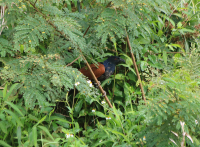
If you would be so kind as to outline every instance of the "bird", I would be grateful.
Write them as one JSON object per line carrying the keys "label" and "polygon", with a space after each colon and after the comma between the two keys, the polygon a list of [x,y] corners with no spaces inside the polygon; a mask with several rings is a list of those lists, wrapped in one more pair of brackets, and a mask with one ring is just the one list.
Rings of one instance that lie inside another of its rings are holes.
{"label": "bird", "polygon": [[[125,60],[117,56],[111,56],[109,57],[103,62],[98,63],[98,66],[95,66],[95,64],[91,64],[90,66],[92,70],[94,73],[94,74],[98,80],[99,81],[103,81],[107,79],[113,74],[115,70],[115,66],[121,63],[125,63]],[[81,73],[87,77],[88,77],[89,80],[93,80],[93,78],[87,66],[84,67],[78,70],[81,72]]]}

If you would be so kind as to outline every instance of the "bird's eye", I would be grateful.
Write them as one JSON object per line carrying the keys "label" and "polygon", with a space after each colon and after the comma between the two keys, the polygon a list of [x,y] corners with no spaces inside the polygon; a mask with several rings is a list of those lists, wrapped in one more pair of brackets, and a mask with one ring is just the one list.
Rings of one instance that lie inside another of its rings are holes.
{"label": "bird's eye", "polygon": [[117,58],[114,59],[117,60]]}

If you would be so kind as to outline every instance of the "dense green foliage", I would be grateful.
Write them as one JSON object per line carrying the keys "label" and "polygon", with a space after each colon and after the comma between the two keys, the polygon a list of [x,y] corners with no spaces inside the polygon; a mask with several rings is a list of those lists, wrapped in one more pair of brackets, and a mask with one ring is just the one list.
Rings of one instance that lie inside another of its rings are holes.
{"label": "dense green foliage", "polygon": [[[5,20],[4,24],[0,26],[0,82],[1,86],[0,97],[0,146],[78,146],[82,147],[91,146],[145,146],[149,147],[182,146],[188,146],[195,147],[200,145],[200,132],[199,128],[200,114],[200,42],[199,36],[200,24],[200,17],[199,13],[200,5],[198,1],[190,0],[186,2],[171,0],[167,1],[163,0],[146,1],[117,0],[113,1],[107,0],[86,0],[82,1],[72,0],[1,0],[0,5],[5,7],[5,13],[1,21]],[[115,74],[101,84],[113,106],[111,109],[96,88],[89,86],[87,79],[77,70],[85,65],[82,56],[83,53],[89,63],[95,63],[103,61],[110,55],[119,55],[126,60],[126,64],[122,64],[116,68]],[[135,55],[142,81],[137,80],[130,53]],[[143,99],[139,86],[139,82],[142,82],[146,97],[146,103]],[[127,43],[127,34],[132,48],[130,52]],[[77,58],[73,65],[65,66]]]}

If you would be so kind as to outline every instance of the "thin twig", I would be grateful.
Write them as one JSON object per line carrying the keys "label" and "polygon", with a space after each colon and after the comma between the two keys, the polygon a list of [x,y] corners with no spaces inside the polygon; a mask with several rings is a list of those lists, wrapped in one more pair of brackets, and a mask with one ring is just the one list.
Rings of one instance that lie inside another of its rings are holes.
{"label": "thin twig", "polygon": [[79,59],[81,56],[80,54],[79,57],[78,57],[70,63],[65,66],[69,66]]}
{"label": "thin twig", "polygon": [[139,85],[142,93],[142,97],[145,103],[146,106],[146,100],[145,95],[142,84],[140,76],[136,63],[134,55],[133,55],[131,46],[128,35],[127,31],[125,29],[127,36],[127,40],[128,44],[132,59],[134,67],[135,67],[135,70],[139,81]]}
{"label": "thin twig", "polygon": [[[96,83],[99,83],[99,82],[93,72],[89,64],[83,54],[81,49],[79,49],[81,54],[82,54],[82,56],[86,64],[86,65],[88,68],[93,78]],[[114,108],[113,107],[110,102],[108,98],[105,94],[105,92],[101,86],[102,85],[98,84],[98,86],[102,94],[110,107],[110,108]]]}
{"label": "thin twig", "polygon": [[34,4],[34,7],[37,2],[37,0],[36,0]]}
{"label": "thin twig", "polygon": [[90,27],[90,25],[85,32],[83,36],[85,36],[87,33]]}

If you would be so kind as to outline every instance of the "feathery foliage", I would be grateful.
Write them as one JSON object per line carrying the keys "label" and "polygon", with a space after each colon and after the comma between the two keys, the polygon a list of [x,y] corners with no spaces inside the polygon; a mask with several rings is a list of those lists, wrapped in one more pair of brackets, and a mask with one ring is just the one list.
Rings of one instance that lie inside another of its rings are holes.
{"label": "feathery foliage", "polygon": [[[199,5],[195,0],[191,2],[158,0],[151,1],[111,0],[25,0],[1,0],[0,5],[6,6],[5,15],[0,21],[5,20],[5,25],[1,25],[0,30],[4,29],[0,36],[0,90],[0,101],[2,105],[0,119],[0,124],[6,128],[0,127],[1,145],[6,146],[47,146],[52,143],[56,146],[161,146],[166,146],[185,143],[190,146],[200,145],[199,140],[200,136],[198,126],[199,118],[199,98],[200,94],[199,87],[199,45],[199,33],[200,25]],[[86,57],[89,63],[103,62],[109,55],[122,55],[126,62],[121,70],[117,67],[116,74],[103,82],[102,86],[106,89],[107,95],[114,107],[110,109],[97,90],[88,84],[87,79],[77,70],[83,66],[82,55]],[[142,81],[138,81],[135,71],[132,67],[133,63],[130,57],[131,52],[135,55]],[[143,83],[147,101],[145,107],[138,84]],[[128,52],[127,36],[128,34],[132,50]],[[181,136],[183,129],[186,133],[186,137]],[[180,125],[184,122],[184,128]],[[70,66],[65,66],[73,62]],[[77,95],[75,89],[79,91]],[[6,99],[8,96],[10,101]]]}

